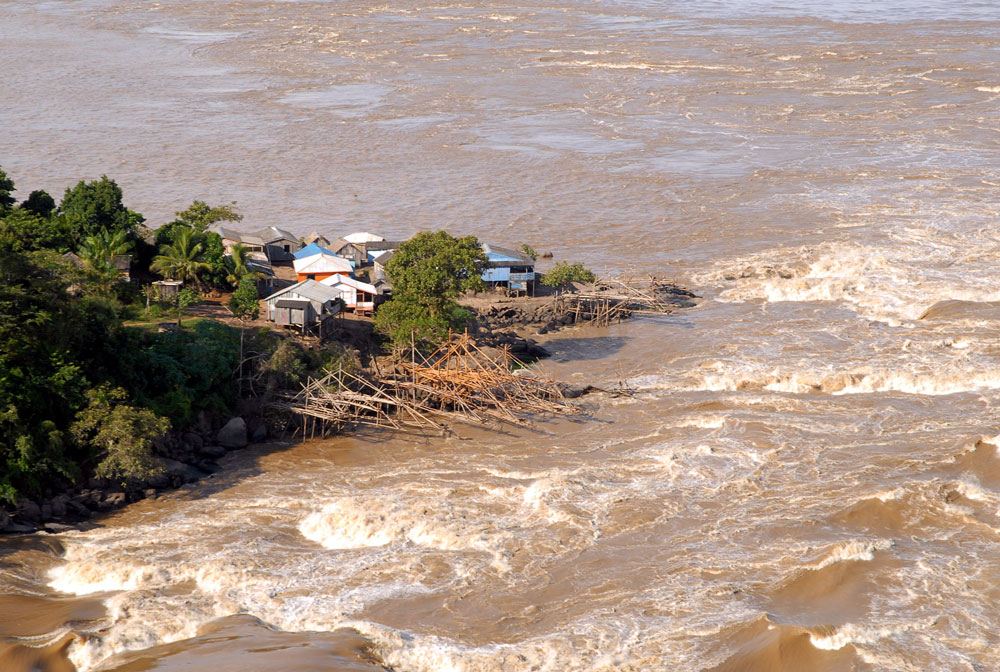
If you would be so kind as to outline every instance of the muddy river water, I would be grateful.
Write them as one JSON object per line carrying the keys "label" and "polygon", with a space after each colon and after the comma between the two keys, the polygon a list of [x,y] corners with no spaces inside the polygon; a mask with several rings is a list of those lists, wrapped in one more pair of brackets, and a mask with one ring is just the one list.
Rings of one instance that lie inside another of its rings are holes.
{"label": "muddy river water", "polygon": [[61,194],[66,185],[107,173],[123,187],[127,204],[157,226],[194,199],[239,203],[247,231],[274,223],[300,234],[371,230],[393,238],[439,227],[503,244],[521,241],[608,273],[666,274],[705,297],[698,307],[679,315],[556,334],[543,369],[564,380],[634,387],[631,398],[589,398],[587,419],[540,421],[533,430],[460,430],[452,437],[365,434],[228,455],[227,469],[212,480],[115,513],[92,530],[0,541],[0,627],[3,670],[366,670],[378,660],[397,672],[716,670],[722,672],[993,670],[1000,668],[1000,342],[1000,199],[1000,7],[970,0],[639,0],[413,1],[5,0],[0,6],[0,163],[20,186]]}

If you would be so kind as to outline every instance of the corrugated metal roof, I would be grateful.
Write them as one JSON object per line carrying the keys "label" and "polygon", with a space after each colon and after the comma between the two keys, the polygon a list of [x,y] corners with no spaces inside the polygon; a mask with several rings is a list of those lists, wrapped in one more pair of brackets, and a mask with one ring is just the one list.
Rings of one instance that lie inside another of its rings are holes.
{"label": "corrugated metal roof", "polygon": [[262,247],[266,244],[260,236],[253,234],[246,234],[232,229],[228,229],[218,225],[215,230],[224,239],[231,240],[246,245],[253,245]]}
{"label": "corrugated metal roof", "polygon": [[334,252],[314,242],[313,242],[292,254],[295,259],[304,259],[319,254],[323,254],[334,255]]}
{"label": "corrugated metal roof", "polygon": [[309,300],[321,303],[325,303],[332,300],[338,299],[340,295],[339,291],[313,280],[304,280],[274,293],[264,300],[270,301],[279,297],[290,294],[303,297]]}
{"label": "corrugated metal roof", "polygon": [[345,273],[349,274],[353,272],[353,267],[348,261],[340,257],[323,254],[318,254],[302,259],[294,259],[293,264],[296,273]]}
{"label": "corrugated metal roof", "polygon": [[324,241],[321,243],[328,245],[330,241],[327,237],[321,234],[317,231],[313,231],[304,237],[303,241],[308,245],[312,243],[320,243],[320,241]]}
{"label": "corrugated metal roof", "polygon": [[257,236],[262,239],[267,243],[270,243],[279,240],[289,240],[294,242],[298,242],[299,238],[289,231],[283,230],[273,226],[270,226],[253,233]]}
{"label": "corrugated metal roof", "polygon": [[350,243],[357,243],[378,242],[386,240],[382,237],[368,232],[356,232],[343,237],[344,240]]}
{"label": "corrugated metal roof", "polygon": [[482,247],[492,265],[508,261],[516,265],[522,265],[533,266],[535,262],[531,257],[520,251],[483,243]]}
{"label": "corrugated metal roof", "polygon": [[377,289],[372,285],[347,276],[339,275],[335,275],[320,281],[322,284],[333,287],[340,285],[347,285],[353,287],[358,290],[372,294],[378,294]]}

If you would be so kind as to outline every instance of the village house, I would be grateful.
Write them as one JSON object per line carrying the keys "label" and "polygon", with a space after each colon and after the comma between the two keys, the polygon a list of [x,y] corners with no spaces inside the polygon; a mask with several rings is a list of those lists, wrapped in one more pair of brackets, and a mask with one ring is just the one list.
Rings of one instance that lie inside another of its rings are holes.
{"label": "village house", "polygon": [[395,250],[388,250],[386,251],[380,251],[378,255],[374,257],[373,263],[374,275],[374,279],[377,283],[378,281],[389,282],[385,271],[385,267],[395,254]]}
{"label": "village house", "polygon": [[246,248],[249,252],[262,254],[271,263],[287,263],[293,259],[293,255],[301,246],[299,240],[291,233],[272,226],[253,233],[244,233],[219,226],[215,230],[220,235],[226,253],[231,255],[233,246],[239,244]]}
{"label": "village house", "polygon": [[295,235],[285,230],[270,226],[252,234],[263,241],[265,253],[271,264],[292,262],[294,253],[301,248],[301,243]]}
{"label": "village house", "polygon": [[520,251],[491,245],[483,243],[482,248],[488,258],[488,266],[482,275],[483,281],[494,287],[504,287],[517,292],[524,292],[534,295],[535,286],[534,259]]}
{"label": "village house", "polygon": [[322,280],[333,275],[341,275],[350,276],[354,273],[350,262],[338,256],[324,253],[320,253],[293,260],[293,266],[298,280]]}
{"label": "village house", "polygon": [[339,238],[331,244],[329,249],[336,255],[349,261],[356,270],[367,264],[368,260],[367,252],[363,243],[352,243],[343,238]]}
{"label": "village house", "polygon": [[246,234],[220,226],[214,230],[220,235],[225,252],[228,256],[232,254],[232,248],[236,245],[241,245],[250,252],[265,253],[265,243],[260,237],[252,234]]}
{"label": "village house", "polygon": [[376,298],[379,293],[375,286],[344,275],[334,275],[323,280],[320,282],[340,292],[340,296],[346,308],[360,315],[374,311]]}
{"label": "village house", "polygon": [[314,243],[327,248],[330,244],[330,240],[326,237],[316,231],[313,231],[305,236],[302,241],[303,245],[307,246]]}
{"label": "village house", "polygon": [[266,305],[266,319],[280,326],[298,327],[302,332],[315,331],[320,338],[330,327],[329,320],[339,314],[342,306],[341,292],[337,289],[322,284],[313,280],[305,280],[273,293],[264,300]]}

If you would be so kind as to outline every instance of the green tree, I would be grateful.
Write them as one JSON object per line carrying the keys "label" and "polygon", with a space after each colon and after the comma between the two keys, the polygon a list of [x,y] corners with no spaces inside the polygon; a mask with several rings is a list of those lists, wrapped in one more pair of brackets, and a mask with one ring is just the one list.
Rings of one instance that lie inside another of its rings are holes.
{"label": "green tree", "polygon": [[422,345],[432,345],[442,340],[449,328],[460,327],[471,316],[454,301],[462,291],[484,288],[481,274],[488,261],[477,239],[472,236],[456,238],[443,231],[420,233],[402,244],[386,267],[386,272],[393,284],[393,300],[379,308],[375,318],[376,327],[399,345],[408,345],[412,339]]}
{"label": "green tree", "polygon": [[564,261],[557,264],[549,271],[545,273],[542,279],[543,284],[554,287],[565,287],[571,282],[592,283],[596,281],[596,275],[585,267],[579,262],[571,264]]}
{"label": "green tree", "polygon": [[98,273],[117,276],[117,271],[114,266],[113,260],[115,256],[127,254],[132,247],[132,243],[124,230],[109,231],[105,228],[96,233],[88,236],[81,243],[78,250],[79,256],[87,262]]}
{"label": "green tree", "polygon": [[147,479],[162,470],[162,464],[152,455],[152,442],[167,432],[170,426],[169,421],[144,408],[138,408],[125,403],[128,397],[125,390],[105,385],[88,391],[88,406],[79,413],[71,428],[71,432],[78,443],[94,450],[96,464],[95,475],[101,478]]}
{"label": "green tree", "polygon": [[259,315],[260,310],[259,297],[255,277],[245,273],[239,281],[238,286],[227,304],[227,306],[234,316],[241,321],[240,340],[240,378],[242,386],[242,372],[244,349],[244,340],[245,326],[247,321],[256,319]]}
{"label": "green tree", "polygon": [[538,254],[533,247],[523,242],[520,246],[521,251],[528,256],[533,260],[537,260]]}
{"label": "green tree", "polygon": [[43,217],[23,207],[16,207],[11,209],[4,215],[0,214],[0,247],[20,252],[24,252],[44,249],[51,249],[63,251],[69,247],[62,225],[57,219]]}
{"label": "green tree", "polygon": [[188,288],[183,288],[178,293],[176,297],[177,323],[179,329],[182,325],[182,317],[185,309],[190,306],[198,303],[202,300],[199,294]]}
{"label": "green tree", "polygon": [[41,217],[46,218],[50,217],[56,208],[56,204],[52,196],[43,190],[34,190],[29,195],[28,199],[21,203],[21,208]]}
{"label": "green tree", "polygon": [[[85,276],[54,251],[25,254],[0,249],[0,497],[11,500],[19,493],[34,494],[57,479],[72,479],[78,472],[73,442],[66,431],[78,410],[86,405],[85,390],[92,386],[90,382],[105,377],[114,366],[118,349],[118,332],[120,324],[111,302],[99,293],[90,291]],[[76,287],[76,295],[69,294],[67,287]]]}
{"label": "green tree", "polygon": [[78,244],[87,236],[95,234],[102,229],[112,231],[123,230],[130,236],[136,236],[144,219],[140,214],[128,210],[122,202],[122,189],[104,174],[100,180],[88,182],[81,181],[71,189],[67,188],[59,208],[71,239]]}
{"label": "green tree", "polygon": [[226,305],[236,318],[244,321],[256,319],[259,315],[259,295],[256,286],[256,281],[254,277],[250,275],[244,275],[239,282],[237,288]]}
{"label": "green tree", "polygon": [[203,260],[203,244],[195,241],[195,232],[190,226],[179,230],[173,243],[162,248],[160,254],[153,259],[151,269],[165,277],[185,281],[192,280],[200,285],[200,275],[211,269],[210,265]]}
{"label": "green tree", "polygon": [[225,259],[225,264],[227,271],[226,281],[233,287],[241,286],[243,278],[250,276],[254,279],[260,278],[263,274],[258,271],[251,270],[249,253],[248,248],[240,244],[236,244],[232,246],[230,253]]}
{"label": "green tree", "polygon": [[213,224],[223,221],[241,221],[244,217],[237,211],[235,200],[229,205],[210,206],[204,201],[196,200],[185,210],[174,213],[177,218],[172,224],[178,224],[190,227],[202,234]]}
{"label": "green tree", "polygon": [[14,205],[15,200],[12,194],[15,189],[15,185],[12,179],[8,177],[0,166],[0,215]]}

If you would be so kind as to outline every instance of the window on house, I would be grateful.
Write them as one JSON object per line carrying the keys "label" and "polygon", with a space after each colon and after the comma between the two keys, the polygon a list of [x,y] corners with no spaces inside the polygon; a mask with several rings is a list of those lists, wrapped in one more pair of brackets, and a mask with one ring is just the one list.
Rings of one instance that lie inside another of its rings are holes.
{"label": "window on house", "polygon": [[286,253],[290,252],[290,245],[284,245],[284,250]]}
{"label": "window on house", "polygon": [[315,280],[316,278],[315,274],[308,274],[307,277],[307,279],[311,280]]}

